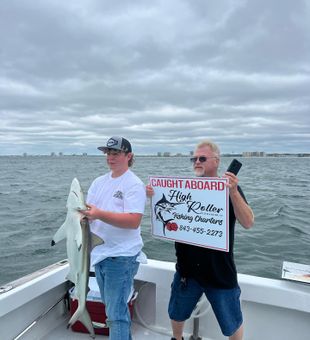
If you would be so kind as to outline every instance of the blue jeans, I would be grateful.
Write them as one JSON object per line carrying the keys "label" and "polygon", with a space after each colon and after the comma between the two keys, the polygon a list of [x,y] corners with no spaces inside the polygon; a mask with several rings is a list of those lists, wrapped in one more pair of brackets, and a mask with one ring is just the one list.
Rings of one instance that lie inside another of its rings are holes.
{"label": "blue jeans", "polygon": [[106,322],[109,328],[109,339],[114,340],[131,340],[131,318],[128,306],[128,300],[133,284],[134,277],[138,270],[139,264],[136,260],[138,255],[131,257],[111,257],[107,258],[95,265],[95,272],[102,300],[105,305],[107,318]]}

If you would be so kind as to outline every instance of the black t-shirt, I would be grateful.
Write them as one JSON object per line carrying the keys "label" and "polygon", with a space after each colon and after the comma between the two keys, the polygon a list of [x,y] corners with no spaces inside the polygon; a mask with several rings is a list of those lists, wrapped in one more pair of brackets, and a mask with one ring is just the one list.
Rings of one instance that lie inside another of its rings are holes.
{"label": "black t-shirt", "polygon": [[[234,261],[233,253],[235,225],[236,219],[230,197],[229,200],[229,252],[220,251],[192,245],[176,242],[175,245],[177,260],[176,268],[182,277],[190,277],[195,279],[203,286],[209,286],[219,288],[233,288],[238,285],[237,278],[237,273]],[[245,197],[240,187],[238,185],[238,190],[246,202]]]}

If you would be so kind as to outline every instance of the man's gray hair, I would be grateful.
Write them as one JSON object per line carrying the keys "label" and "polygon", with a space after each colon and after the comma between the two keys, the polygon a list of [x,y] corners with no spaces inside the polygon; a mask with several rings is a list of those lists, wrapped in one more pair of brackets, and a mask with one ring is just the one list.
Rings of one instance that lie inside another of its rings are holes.
{"label": "man's gray hair", "polygon": [[219,147],[215,143],[210,140],[206,140],[208,139],[204,140],[200,142],[196,145],[196,149],[198,148],[205,147],[209,147],[219,158],[220,156],[220,151]]}

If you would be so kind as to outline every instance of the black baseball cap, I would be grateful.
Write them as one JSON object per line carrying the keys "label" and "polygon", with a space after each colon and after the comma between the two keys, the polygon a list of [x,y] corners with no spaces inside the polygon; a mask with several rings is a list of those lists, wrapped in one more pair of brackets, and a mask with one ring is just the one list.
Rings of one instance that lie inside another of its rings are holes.
{"label": "black baseball cap", "polygon": [[102,146],[98,147],[98,149],[104,152],[105,152],[110,149],[119,150],[126,152],[132,152],[132,148],[130,142],[126,139],[122,137],[116,136],[112,136],[114,137],[109,138],[106,144],[106,146]]}

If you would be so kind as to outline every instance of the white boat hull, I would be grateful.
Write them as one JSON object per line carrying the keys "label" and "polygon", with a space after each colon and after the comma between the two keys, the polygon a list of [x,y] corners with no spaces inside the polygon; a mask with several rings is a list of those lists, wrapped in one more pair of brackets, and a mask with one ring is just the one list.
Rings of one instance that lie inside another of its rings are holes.
{"label": "white boat hull", "polygon": [[[0,317],[1,339],[7,340],[12,339],[89,339],[88,334],[78,334],[66,329],[66,324],[69,315],[63,302],[57,303],[69,289],[69,283],[65,279],[68,269],[68,263],[61,262],[9,284],[14,287],[10,290],[0,294]],[[252,340],[293,340],[308,340],[310,332],[310,285],[282,280],[276,280],[239,274],[239,283],[242,291],[241,298],[244,317],[245,339]],[[174,263],[152,260],[148,260],[148,264],[141,265],[135,280],[135,288],[138,292],[133,320],[133,339],[168,339],[171,335],[170,321],[167,312],[167,304],[169,299],[171,282],[174,274]],[[225,339],[220,330],[211,309],[207,309],[207,313],[199,317],[199,336],[203,339]],[[194,319],[186,322],[185,332],[187,337],[193,334]],[[202,303],[202,312],[206,307],[208,303]],[[55,304],[55,308],[48,309]]]}

